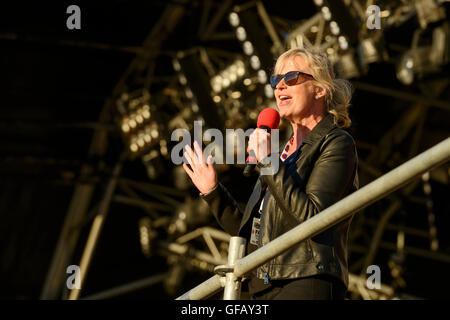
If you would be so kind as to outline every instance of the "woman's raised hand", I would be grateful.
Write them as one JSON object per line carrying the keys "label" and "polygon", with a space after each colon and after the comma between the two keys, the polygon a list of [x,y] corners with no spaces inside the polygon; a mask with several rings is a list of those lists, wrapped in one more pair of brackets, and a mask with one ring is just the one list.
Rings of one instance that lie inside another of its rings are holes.
{"label": "woman's raised hand", "polygon": [[212,161],[212,157],[210,154],[205,162],[203,153],[200,147],[196,141],[194,141],[194,151],[190,146],[186,145],[185,148],[184,156],[187,160],[191,168],[185,163],[183,163],[183,167],[186,172],[189,176],[194,184],[203,195],[213,190],[217,185],[217,175]]}

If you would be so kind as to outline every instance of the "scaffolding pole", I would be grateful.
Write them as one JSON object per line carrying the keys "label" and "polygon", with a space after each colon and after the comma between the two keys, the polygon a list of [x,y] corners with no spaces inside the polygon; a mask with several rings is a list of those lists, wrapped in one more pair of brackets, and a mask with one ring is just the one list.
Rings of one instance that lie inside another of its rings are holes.
{"label": "scaffolding pole", "polygon": [[[398,189],[406,184],[416,177],[450,160],[450,137],[384,175],[309,219],[287,232],[245,257],[236,261],[233,270],[234,276],[238,278],[268,261],[274,258],[295,245],[324,231],[334,225],[348,218],[357,212]],[[223,281],[216,275],[177,298],[177,300],[202,299],[219,291],[223,285]]]}

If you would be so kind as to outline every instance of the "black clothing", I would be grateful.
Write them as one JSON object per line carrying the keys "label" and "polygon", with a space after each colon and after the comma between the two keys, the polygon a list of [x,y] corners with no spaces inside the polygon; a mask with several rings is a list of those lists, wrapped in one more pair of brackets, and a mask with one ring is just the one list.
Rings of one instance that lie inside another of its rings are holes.
{"label": "black clothing", "polygon": [[273,280],[270,288],[259,292],[251,296],[251,299],[256,300],[345,300],[346,289],[343,283],[336,278],[325,275],[317,275],[309,277],[290,280]]}
{"label": "black clothing", "polygon": [[[332,115],[328,113],[314,128],[299,147],[298,157],[293,165],[286,165],[277,157],[273,160],[278,161],[278,171],[271,175],[260,175],[245,209],[241,210],[226,188],[220,183],[216,189],[202,197],[209,205],[219,224],[230,234],[249,238],[247,223],[251,223],[255,208],[259,209],[259,203],[262,195],[270,194],[264,201],[264,206],[261,216],[260,227],[259,248],[355,191],[358,187],[356,146],[352,137],[345,131],[337,127],[334,123]],[[256,273],[258,279],[268,279],[271,283],[275,280],[296,279],[325,274],[340,280],[347,287],[348,283],[347,248],[347,235],[352,218],[348,218],[318,235],[291,248],[258,268]],[[256,165],[261,169],[269,166],[266,162],[267,158]]]}

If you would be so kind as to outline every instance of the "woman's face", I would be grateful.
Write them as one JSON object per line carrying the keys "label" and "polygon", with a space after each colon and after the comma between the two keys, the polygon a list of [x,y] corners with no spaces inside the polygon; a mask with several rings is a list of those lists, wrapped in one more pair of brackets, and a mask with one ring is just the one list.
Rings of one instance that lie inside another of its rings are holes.
{"label": "woman's face", "polygon": [[[287,86],[285,83],[283,78],[277,85],[274,91],[274,93],[281,117],[293,121],[302,119],[312,113],[312,108],[316,105],[314,97],[316,88],[310,80],[297,85]],[[281,63],[281,67],[277,74],[285,74],[290,71],[300,71],[311,75],[311,71],[305,60],[299,56],[295,56],[293,57],[287,58]]]}

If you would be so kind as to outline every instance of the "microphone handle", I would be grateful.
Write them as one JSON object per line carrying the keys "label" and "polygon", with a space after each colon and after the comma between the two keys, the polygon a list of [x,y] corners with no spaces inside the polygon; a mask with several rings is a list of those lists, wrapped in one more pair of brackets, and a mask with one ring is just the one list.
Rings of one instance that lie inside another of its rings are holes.
{"label": "microphone handle", "polygon": [[[255,168],[256,165],[252,163],[247,162],[244,168],[243,175],[246,177],[250,177]],[[250,150],[249,157],[248,155],[247,161],[251,161],[254,159],[255,162],[256,160],[256,156],[253,150]],[[270,133],[271,129],[270,127],[263,125],[258,128],[265,130],[269,133]]]}

